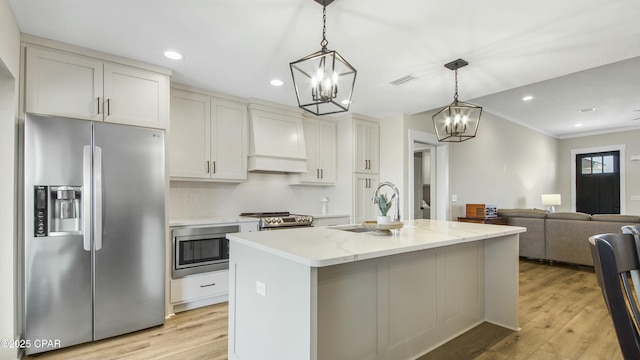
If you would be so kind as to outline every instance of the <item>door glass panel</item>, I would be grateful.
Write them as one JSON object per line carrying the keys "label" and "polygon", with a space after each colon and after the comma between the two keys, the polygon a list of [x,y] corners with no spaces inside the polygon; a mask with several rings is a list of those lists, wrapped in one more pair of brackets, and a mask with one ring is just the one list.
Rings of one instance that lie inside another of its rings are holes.
{"label": "door glass panel", "polygon": [[602,173],[602,157],[600,156],[596,157],[592,157],[592,173],[594,174],[598,174]]}
{"label": "door glass panel", "polygon": [[582,174],[591,174],[591,166],[592,162],[590,157],[584,157],[582,160]]}
{"label": "door glass panel", "polygon": [[614,173],[614,158],[612,155],[608,155],[603,157],[603,173]]}

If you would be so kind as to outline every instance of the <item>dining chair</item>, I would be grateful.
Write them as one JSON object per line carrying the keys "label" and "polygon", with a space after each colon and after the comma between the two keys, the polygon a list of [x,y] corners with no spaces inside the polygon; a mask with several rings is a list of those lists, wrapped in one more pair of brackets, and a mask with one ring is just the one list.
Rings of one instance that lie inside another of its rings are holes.
{"label": "dining chair", "polygon": [[596,276],[606,304],[613,322],[616,334],[624,360],[640,359],[640,334],[639,330],[640,318],[640,313],[638,309],[638,298],[633,290],[634,286],[630,280],[632,270],[640,270],[640,264],[634,234],[601,234],[589,237]]}
{"label": "dining chair", "polygon": [[[640,258],[640,225],[626,225],[621,227],[622,234],[630,234],[634,236],[635,244],[638,256]],[[640,270],[632,270],[631,275],[633,283],[637,298],[640,299]]]}

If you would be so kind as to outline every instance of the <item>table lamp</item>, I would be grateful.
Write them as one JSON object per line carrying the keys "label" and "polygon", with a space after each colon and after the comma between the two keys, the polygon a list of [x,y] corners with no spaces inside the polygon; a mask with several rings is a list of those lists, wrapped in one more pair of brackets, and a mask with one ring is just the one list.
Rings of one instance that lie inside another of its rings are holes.
{"label": "table lamp", "polygon": [[559,194],[542,194],[541,199],[542,204],[547,206],[548,207],[547,211],[550,213],[556,212],[554,206],[557,205],[561,205],[561,195]]}

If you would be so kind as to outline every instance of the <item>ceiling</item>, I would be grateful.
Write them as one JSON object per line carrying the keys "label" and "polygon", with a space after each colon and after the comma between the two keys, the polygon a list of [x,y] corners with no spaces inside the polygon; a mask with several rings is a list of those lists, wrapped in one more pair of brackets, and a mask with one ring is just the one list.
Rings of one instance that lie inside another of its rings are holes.
{"label": "ceiling", "polygon": [[[358,70],[351,111],[379,118],[401,113],[413,114],[442,107],[453,101],[454,76],[442,65],[458,58],[466,59],[470,65],[459,70],[459,99],[483,106],[486,111],[559,138],[598,132],[640,127],[640,2],[636,0],[563,0],[515,1],[511,0],[457,1],[427,0],[336,0],[327,7],[327,48],[336,50]],[[247,98],[258,98],[297,107],[289,63],[319,50],[322,37],[322,6],[311,0],[87,0],[8,0],[21,32],[167,67],[173,70],[172,81]],[[162,54],[169,49],[179,51],[185,57],[178,61],[166,59]],[[416,78],[399,86],[390,83],[406,75]],[[276,78],[284,81],[284,86],[274,87],[269,82]],[[535,97],[526,103],[521,100],[525,94]],[[596,111],[578,112],[593,107]]]}

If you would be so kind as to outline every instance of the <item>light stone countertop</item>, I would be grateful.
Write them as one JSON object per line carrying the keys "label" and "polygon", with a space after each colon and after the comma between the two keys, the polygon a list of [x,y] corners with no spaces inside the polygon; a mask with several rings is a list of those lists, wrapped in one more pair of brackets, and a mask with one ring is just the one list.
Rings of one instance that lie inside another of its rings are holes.
{"label": "light stone countertop", "polygon": [[[170,219],[169,224],[170,227],[187,226],[195,226],[218,225],[232,223],[259,222],[258,218],[239,216],[228,216],[226,217],[219,217],[197,218]],[[312,216],[319,219],[330,218],[337,218],[350,217],[350,214],[313,214]]]}
{"label": "light stone countertop", "polygon": [[338,229],[357,226],[355,225],[328,227],[315,227],[274,231],[244,232],[226,235],[231,242],[237,242],[312,267],[321,267],[433,248],[464,243],[525,232],[527,228],[521,227],[420,219],[404,221],[404,227],[390,235],[376,235],[371,232],[351,232]]}
{"label": "light stone countertop", "polygon": [[199,218],[170,219],[169,224],[170,227],[191,226],[221,225],[231,223],[249,223],[253,222],[257,223],[260,219],[256,218],[238,216],[233,216],[229,217],[221,217]]}

